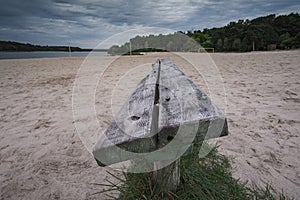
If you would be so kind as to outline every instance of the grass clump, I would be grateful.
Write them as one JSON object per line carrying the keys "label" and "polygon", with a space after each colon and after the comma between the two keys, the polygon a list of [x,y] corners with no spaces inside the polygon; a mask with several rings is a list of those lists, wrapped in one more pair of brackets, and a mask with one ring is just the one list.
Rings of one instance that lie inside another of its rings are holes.
{"label": "grass clump", "polygon": [[182,157],[180,161],[180,185],[175,192],[167,191],[166,192],[163,186],[153,183],[151,173],[145,174],[124,173],[124,179],[116,176],[110,173],[114,177],[119,180],[119,184],[115,184],[111,182],[108,184],[98,184],[104,186],[110,186],[110,188],[97,193],[102,193],[113,191],[118,191],[120,196],[116,197],[111,196],[107,193],[107,198],[123,200],[140,199],[148,200],[153,199],[157,200],[164,199],[178,199],[183,200],[187,199],[220,200],[257,200],[262,199],[272,200],[278,199],[282,200],[289,199],[282,194],[278,197],[274,194],[274,190],[269,186],[263,189],[257,187],[251,188],[248,187],[232,177],[230,161],[227,157],[218,153],[217,148],[213,148],[211,152],[204,158],[199,158],[198,154],[201,144],[195,144],[192,153]]}

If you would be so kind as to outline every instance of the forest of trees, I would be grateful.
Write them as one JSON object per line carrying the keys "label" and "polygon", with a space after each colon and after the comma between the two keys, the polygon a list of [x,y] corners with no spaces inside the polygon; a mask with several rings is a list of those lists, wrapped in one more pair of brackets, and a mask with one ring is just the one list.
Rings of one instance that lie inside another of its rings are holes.
{"label": "forest of trees", "polygon": [[[28,44],[23,43],[8,41],[0,41],[0,51],[69,51],[69,47],[67,46],[46,46],[34,45],[27,43]],[[83,51],[85,50],[78,47],[70,47],[71,51]]]}
{"label": "forest of trees", "polygon": [[180,31],[169,35],[161,35],[137,36],[121,46],[115,45],[108,50],[108,53],[112,55],[121,54],[127,54],[130,50],[130,42],[132,51],[148,51],[146,50],[154,51],[157,49],[169,51],[198,51],[199,47],[208,48],[213,48],[219,52],[244,52],[253,50],[258,51],[280,49],[293,49],[300,48],[300,15],[297,13],[292,13],[290,14],[277,16],[274,14],[250,20],[239,20],[236,22],[231,22],[227,25],[223,27],[200,30],[189,31],[185,32]]}

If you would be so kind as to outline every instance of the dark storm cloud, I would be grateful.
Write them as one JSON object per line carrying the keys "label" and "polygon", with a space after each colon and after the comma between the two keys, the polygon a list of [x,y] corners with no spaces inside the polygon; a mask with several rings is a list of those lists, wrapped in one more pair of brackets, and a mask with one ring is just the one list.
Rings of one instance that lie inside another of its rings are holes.
{"label": "dark storm cloud", "polygon": [[139,28],[152,26],[177,30],[202,29],[207,27],[222,26],[230,21],[235,20],[255,17],[272,13],[281,14],[292,12],[296,12],[300,10],[300,5],[295,1],[272,1],[262,0],[258,1],[240,0],[232,0],[228,1],[222,0],[215,1],[203,0],[198,1],[194,0],[169,0],[161,1],[123,0],[119,1],[115,0],[88,1],[82,0],[37,0],[25,1],[13,0],[5,1],[1,0],[0,13],[0,40],[14,40],[34,43],[55,45],[73,43],[71,44],[86,47],[93,47],[100,41],[114,34],[134,28]]}

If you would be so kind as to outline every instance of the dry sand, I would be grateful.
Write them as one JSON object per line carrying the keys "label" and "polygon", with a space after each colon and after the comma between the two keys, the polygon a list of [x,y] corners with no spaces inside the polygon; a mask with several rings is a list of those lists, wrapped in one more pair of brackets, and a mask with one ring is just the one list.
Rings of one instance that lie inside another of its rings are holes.
{"label": "dry sand", "polygon": [[[103,188],[90,183],[105,183],[105,179],[114,180],[106,171],[111,169],[98,167],[93,158],[81,142],[74,126],[72,110],[72,97],[73,85],[78,69],[85,58],[56,58],[46,59],[0,60],[0,128],[0,199],[105,199],[103,195],[89,196]],[[219,139],[220,152],[233,158],[233,172],[235,177],[252,184],[263,186],[268,183],[278,191],[284,190],[288,196],[300,198],[300,166],[299,151],[300,137],[300,51],[285,51],[283,52],[270,52],[231,54],[216,53],[211,55],[218,68],[223,79],[227,97],[226,114],[229,124],[230,135]],[[112,117],[110,106],[112,89],[115,104],[117,109],[134,88],[137,83],[149,72],[151,64],[159,57],[164,57],[169,55],[155,54],[127,57],[114,61],[106,71],[97,88],[96,101],[97,116],[102,128],[107,127]],[[171,56],[175,63],[206,92],[211,95],[202,78],[188,63],[177,56]],[[106,66],[113,61],[116,57],[103,57],[86,63],[91,66],[91,70],[85,72],[86,78],[101,74]],[[196,61],[201,54],[183,54]],[[97,134],[89,137],[94,141]]]}

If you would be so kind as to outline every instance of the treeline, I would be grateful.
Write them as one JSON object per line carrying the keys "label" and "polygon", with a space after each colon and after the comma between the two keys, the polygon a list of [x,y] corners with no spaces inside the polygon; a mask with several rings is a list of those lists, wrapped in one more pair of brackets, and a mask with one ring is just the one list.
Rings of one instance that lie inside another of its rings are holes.
{"label": "treeline", "polygon": [[292,49],[300,47],[300,15],[297,13],[292,13],[288,15],[275,16],[275,14],[257,18],[252,20],[240,20],[237,22],[231,22],[226,26],[219,28],[205,29],[202,31],[193,31],[195,32],[188,31],[186,34],[198,42],[204,47],[212,47],[219,51],[240,51],[263,50],[271,50],[275,48],[280,49]]}
{"label": "treeline", "polygon": [[300,15],[297,13],[292,13],[290,14],[277,16],[274,14],[250,20],[239,20],[236,22],[231,22],[227,25],[223,27],[208,29],[183,32],[180,31],[173,34],[165,35],[161,35],[137,36],[121,46],[115,45],[109,49],[108,53],[113,55],[126,53],[130,51],[130,45],[132,50],[145,49],[150,48],[161,49],[169,51],[198,51],[200,46],[204,48],[213,48],[219,52],[243,52],[255,50],[264,51],[264,50],[285,49],[293,49],[300,48]]}
{"label": "treeline", "polygon": [[[69,51],[69,47],[67,46],[46,46],[34,45],[27,43],[28,44],[23,43],[7,41],[0,41],[0,51]],[[85,50],[78,47],[70,47],[71,51],[85,51]]]}
{"label": "treeline", "polygon": [[173,34],[163,35],[161,34],[156,36],[151,34],[152,35],[146,36],[137,36],[134,38],[130,39],[130,42],[126,42],[125,44],[120,46],[116,45],[113,46],[109,48],[108,53],[112,55],[116,55],[127,54],[130,50],[130,48],[132,52],[146,52],[173,51],[179,51],[177,52],[186,51],[195,51],[199,48],[199,44],[181,32],[177,32]]}

